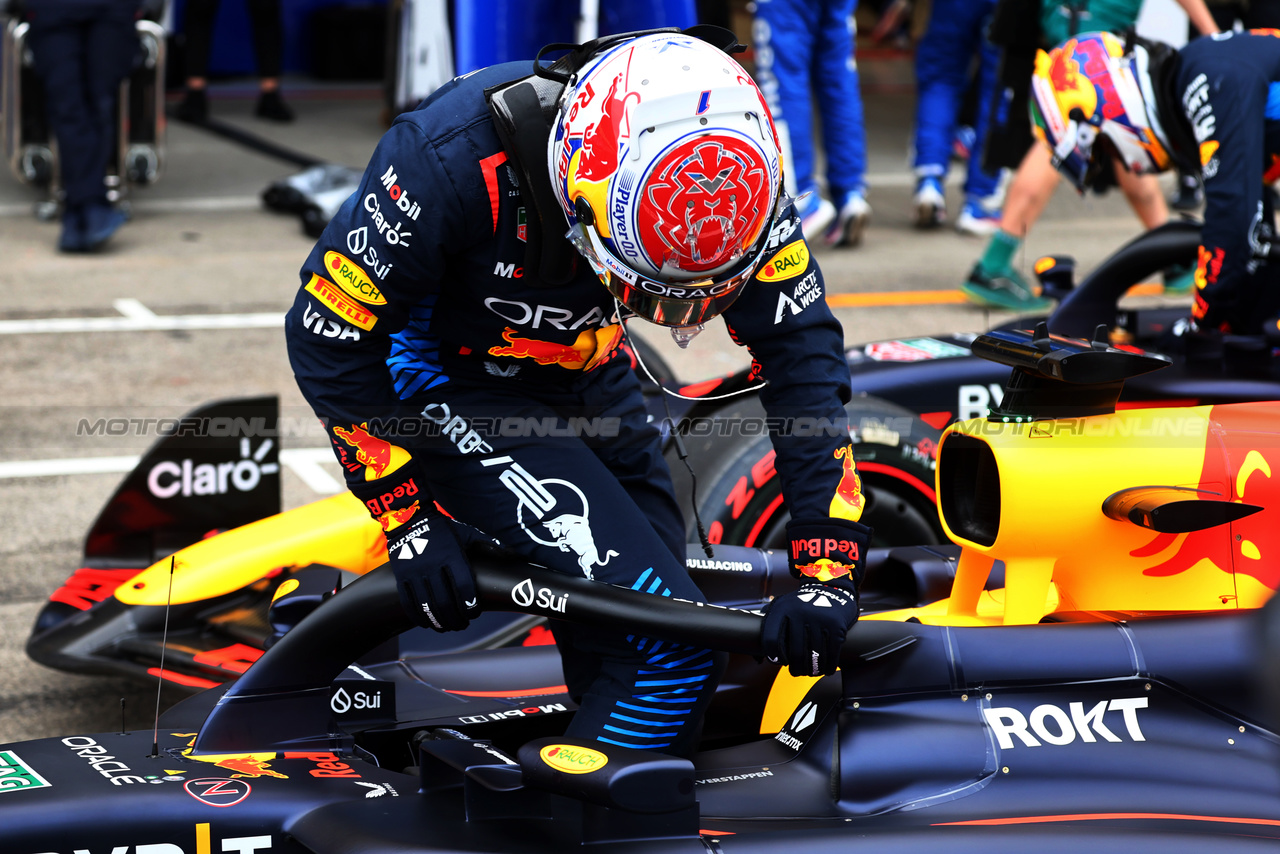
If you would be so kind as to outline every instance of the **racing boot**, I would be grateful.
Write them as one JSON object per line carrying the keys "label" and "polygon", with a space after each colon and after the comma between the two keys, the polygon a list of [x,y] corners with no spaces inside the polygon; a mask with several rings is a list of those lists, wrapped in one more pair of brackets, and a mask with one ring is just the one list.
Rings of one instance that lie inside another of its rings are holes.
{"label": "racing boot", "polygon": [[1020,312],[1040,312],[1052,307],[1053,301],[1040,295],[1011,265],[993,272],[987,270],[980,261],[975,265],[966,282],[959,289],[973,302],[978,305]]}

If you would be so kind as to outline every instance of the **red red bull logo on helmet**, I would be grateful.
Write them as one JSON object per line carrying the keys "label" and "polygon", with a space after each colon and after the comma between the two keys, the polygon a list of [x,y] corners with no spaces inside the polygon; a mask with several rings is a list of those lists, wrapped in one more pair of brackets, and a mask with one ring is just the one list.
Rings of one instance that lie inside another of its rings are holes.
{"label": "red red bull logo on helmet", "polygon": [[1066,119],[1070,119],[1073,110],[1079,109],[1085,120],[1091,119],[1100,106],[1102,118],[1112,120],[1124,118],[1125,110],[1111,79],[1111,59],[1121,55],[1122,49],[1113,36],[1086,38],[1082,40],[1072,39],[1050,53],[1046,75],[1053,87],[1061,114]]}
{"label": "red red bull logo on helmet", "polygon": [[736,259],[754,242],[766,224],[770,212],[760,207],[760,200],[769,200],[769,169],[757,148],[725,133],[711,140],[697,137],[678,144],[656,162],[637,210],[637,228],[644,252],[657,270],[669,266],[692,273],[710,271]]}

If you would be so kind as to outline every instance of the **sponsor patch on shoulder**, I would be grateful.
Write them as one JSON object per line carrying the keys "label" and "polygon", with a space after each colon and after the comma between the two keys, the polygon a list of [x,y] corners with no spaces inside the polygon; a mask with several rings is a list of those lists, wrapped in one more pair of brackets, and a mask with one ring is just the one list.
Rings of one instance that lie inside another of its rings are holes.
{"label": "sponsor patch on shoulder", "polygon": [[967,349],[941,340],[930,338],[916,338],[910,339],[876,342],[865,346],[864,351],[868,357],[877,361],[918,361],[965,356],[971,352]]}
{"label": "sponsor patch on shoulder", "polygon": [[794,241],[781,249],[778,253],[763,266],[757,276],[760,281],[778,281],[793,278],[801,274],[807,269],[810,255],[806,244],[803,239]]}
{"label": "sponsor patch on shoulder", "polygon": [[353,325],[366,331],[372,330],[378,319],[367,309],[358,303],[332,283],[314,273],[309,283],[305,286],[305,290],[314,295],[331,310],[345,318]]}
{"label": "sponsor patch on shoulder", "polygon": [[374,305],[385,305],[386,300],[361,267],[342,254],[332,250],[325,253],[324,262],[337,284],[350,295],[361,302]]}

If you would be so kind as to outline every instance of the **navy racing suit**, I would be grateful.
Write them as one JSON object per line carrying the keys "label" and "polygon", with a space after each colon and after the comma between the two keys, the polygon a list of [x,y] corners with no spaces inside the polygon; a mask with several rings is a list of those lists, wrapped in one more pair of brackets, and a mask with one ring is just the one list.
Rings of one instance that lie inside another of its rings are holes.
{"label": "navy racing suit", "polygon": [[1180,158],[1198,163],[1204,179],[1205,197],[1204,221],[1195,280],[1194,316],[1200,326],[1243,334],[1257,334],[1262,321],[1280,310],[1274,271],[1268,269],[1274,242],[1274,212],[1266,185],[1280,178],[1280,39],[1266,31],[1250,33],[1226,33],[1198,38],[1176,53],[1166,86],[1157,89],[1157,115],[1174,124],[1169,130],[1175,143],[1182,139]]}
{"label": "navy racing suit", "polygon": [[[454,80],[396,121],[380,141],[358,189],[332,219],[301,270],[302,286],[285,322],[290,359],[303,394],[325,424],[353,493],[375,496],[365,502],[389,534],[413,514],[444,512],[544,567],[654,594],[703,601],[685,568],[684,526],[661,450],[660,434],[646,414],[613,299],[584,262],[566,285],[549,287],[523,268],[528,210],[485,103],[484,89],[528,75],[528,62],[498,65]],[[826,517],[850,481],[851,457],[843,403],[850,397],[842,331],[823,299],[824,284],[791,211],[771,232],[772,256],[724,316],[734,337],[752,350],[757,373],[770,382],[761,397],[771,418],[796,418],[794,430],[776,429],[776,466],[793,513]],[[709,652],[637,636],[554,622],[569,692],[581,704],[569,734],[630,747],[688,753],[718,678],[720,659]]]}

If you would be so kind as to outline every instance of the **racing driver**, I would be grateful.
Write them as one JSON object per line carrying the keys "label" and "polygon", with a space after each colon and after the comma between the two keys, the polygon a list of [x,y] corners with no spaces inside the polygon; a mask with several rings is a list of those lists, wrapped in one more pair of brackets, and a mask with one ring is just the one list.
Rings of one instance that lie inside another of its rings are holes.
{"label": "racing driver", "polygon": [[[704,322],[722,314],[735,341],[750,348],[772,425],[796,419],[795,430],[775,429],[776,466],[789,506],[792,571],[805,583],[768,605],[762,637],[765,652],[801,675],[833,673],[842,640],[858,614],[857,589],[870,530],[858,522],[864,504],[842,405],[850,395],[841,328],[823,299],[823,280],[805,245],[793,204],[784,196],[776,135],[759,89],[726,51],[737,46],[725,30],[697,28],[612,36],[579,47],[553,63],[509,63],[458,77],[395,121],[378,146],[357,190],[333,218],[301,270],[302,286],[285,322],[290,358],[301,390],[326,427],[350,488],[382,525],[403,605],[421,624],[440,630],[462,629],[477,612],[476,588],[462,547],[478,533],[552,570],[663,596],[704,601],[685,568],[685,524],[624,343],[623,320],[640,316],[687,341]],[[568,734],[626,747],[688,754],[724,663],[712,652],[630,634],[552,622],[570,694],[580,705]]]}
{"label": "racing driver", "polygon": [[1229,32],[1199,38],[1177,51],[1159,43],[1133,38],[1128,46],[1109,32],[1083,34],[1038,57],[1032,84],[1031,112],[1036,131],[1051,148],[1055,166],[1083,191],[1114,157],[1131,172],[1148,173],[1178,167],[1186,174],[1202,173],[1205,191],[1204,222],[1198,256],[1192,317],[1197,335],[1256,335],[1263,331],[1262,318],[1274,317],[1280,308],[1273,266],[1268,263],[1274,240],[1274,216],[1271,193],[1264,188],[1280,176],[1280,30]]}

